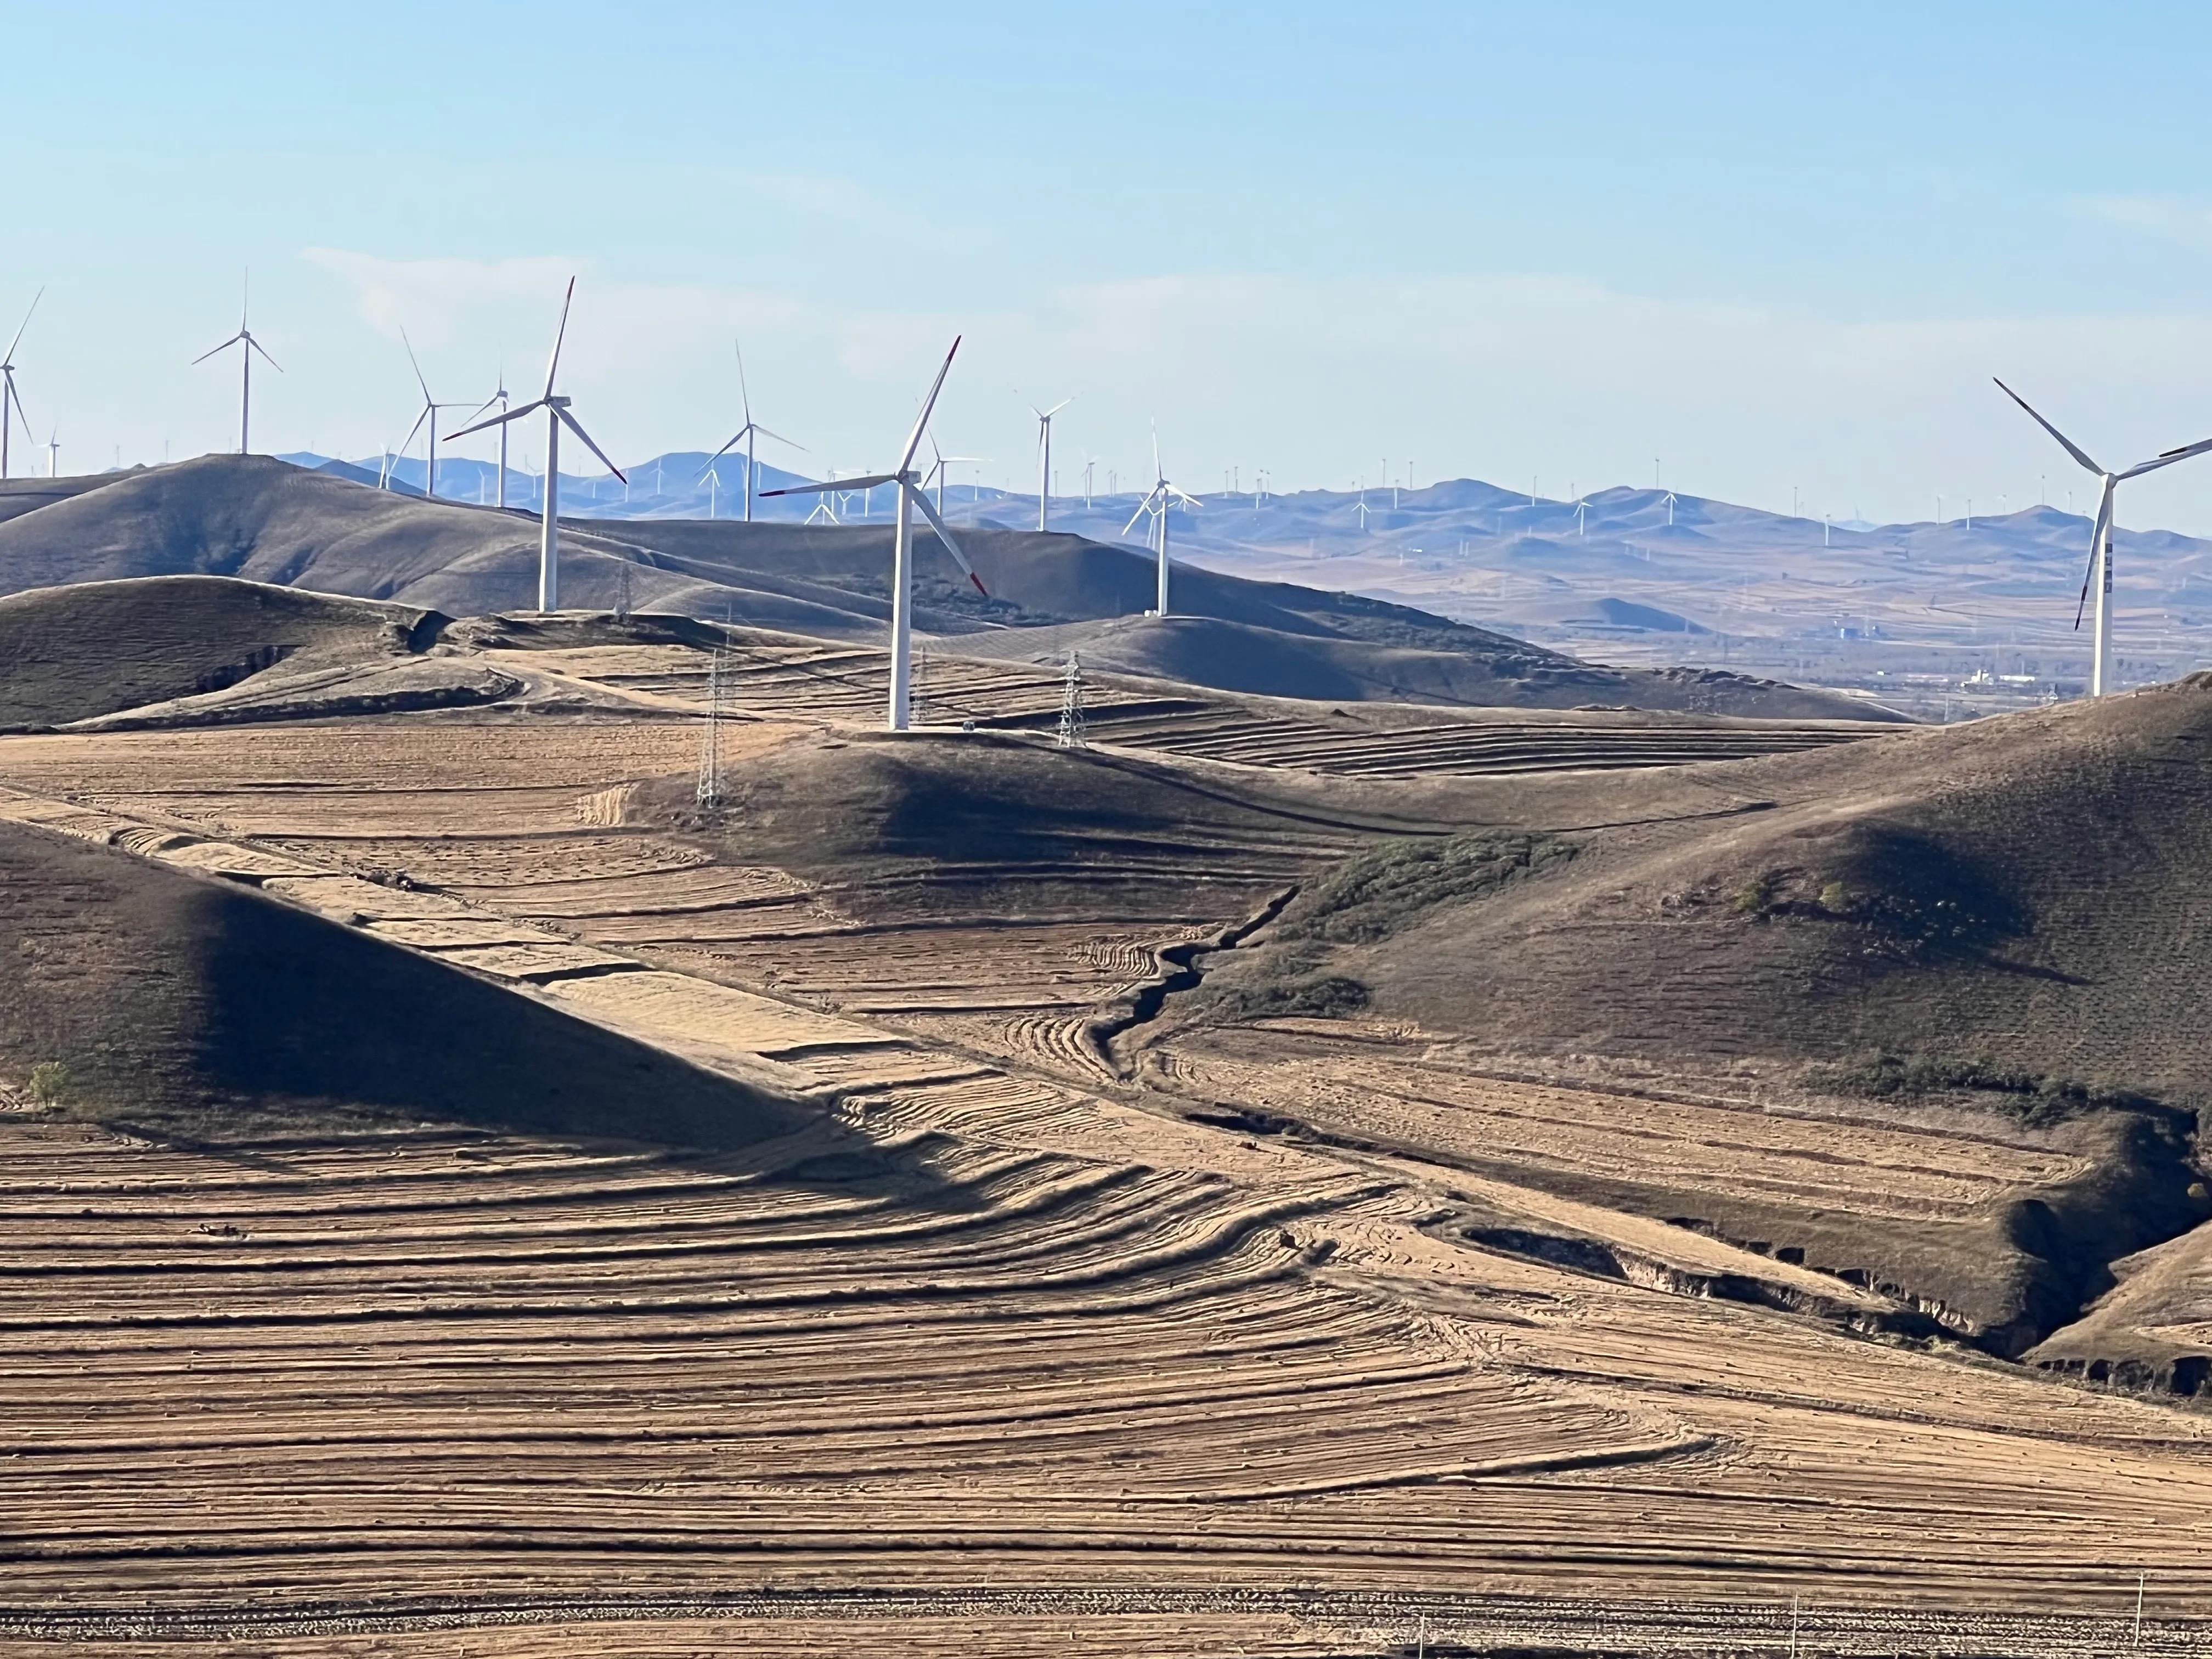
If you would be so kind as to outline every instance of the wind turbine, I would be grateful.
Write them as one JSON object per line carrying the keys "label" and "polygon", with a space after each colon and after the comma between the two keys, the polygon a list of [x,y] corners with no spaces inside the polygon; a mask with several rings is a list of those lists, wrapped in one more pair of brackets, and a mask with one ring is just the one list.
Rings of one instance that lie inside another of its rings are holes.
{"label": "wind turbine", "polygon": [[451,435],[455,439],[515,421],[543,409],[547,416],[547,453],[545,461],[538,602],[540,614],[559,610],[558,495],[559,491],[558,453],[561,427],[564,424],[619,478],[628,478],[603,452],[570,411],[571,398],[555,393],[556,372],[576,278],[572,276],[567,290],[542,396],[532,403],[470,425]]}
{"label": "wind turbine", "polygon": [[272,367],[284,372],[251,333],[247,325],[247,302],[250,296],[250,276],[242,287],[240,328],[236,334],[193,361],[194,367],[236,344],[241,347],[241,392],[240,454],[249,453],[251,362],[256,351]]}
{"label": "wind turbine", "polygon": [[[504,511],[507,505],[507,483],[509,434],[503,420],[499,428],[499,447],[497,468],[495,507]],[[495,406],[504,414],[509,408],[509,393],[504,384],[503,362],[500,367],[497,391],[466,418],[472,422]]]}
{"label": "wind turbine", "polygon": [[1587,507],[1585,500],[1577,497],[1573,510],[1577,523],[1578,538],[1586,535],[1586,519]]}
{"label": "wind turbine", "polygon": [[2093,581],[2097,585],[2091,691],[2092,697],[2105,696],[2110,677],[2112,574],[2112,536],[2115,493],[2118,483],[2212,450],[2212,438],[2175,448],[2116,473],[2103,468],[1999,380],[1995,382],[2085,469],[2098,477],[2101,489],[2093,531],[2092,543],[2075,626],[2079,630]]}
{"label": "wind turbine", "polygon": [[858,478],[796,485],[763,493],[765,497],[894,486],[896,496],[890,681],[886,727],[895,732],[908,729],[910,721],[912,574],[911,508],[918,508],[980,594],[989,596],[938,511],[931,502],[912,464],[960,342],[957,336],[923,403],[895,467],[889,472]]}
{"label": "wind turbine", "polygon": [[49,453],[49,478],[58,478],[58,453],[59,448],[58,429],[57,426],[52,430],[46,447]]}
{"label": "wind turbine", "polygon": [[744,521],[752,521],[756,471],[755,453],[757,436],[766,435],[805,453],[805,447],[758,425],[750,415],[749,396],[743,365],[741,346],[733,342],[736,349],[744,424],[709,460],[708,467],[742,440],[745,442],[745,492]]}
{"label": "wind turbine", "polygon": [[0,481],[10,476],[9,460],[11,415],[21,416],[27,439],[33,432],[27,413],[23,411],[15,379],[14,354],[43,295],[43,286],[35,295],[5,356],[0,356]]}
{"label": "wind turbine", "polygon": [[1667,492],[1663,497],[1663,503],[1668,512],[1668,524],[1670,528],[1674,525],[1674,512],[1677,498],[1674,493],[1670,490]]}
{"label": "wind turbine", "polygon": [[937,494],[937,506],[940,514],[944,513],[950,465],[957,464],[982,465],[987,458],[943,456],[933,437],[931,444],[934,459],[932,467],[923,479],[923,488],[927,489],[933,477]]}
{"label": "wind turbine", "polygon": [[405,349],[424,398],[423,406],[399,448],[403,454],[416,432],[428,422],[428,439],[425,496],[430,500],[435,497],[435,464],[437,450],[437,413],[441,409],[465,407],[460,403],[440,403],[432,398],[403,325],[400,330]]}
{"label": "wind turbine", "polygon": [[1039,422],[1040,434],[1039,452],[1039,500],[1038,528],[1042,532],[1048,528],[1048,489],[1050,478],[1049,467],[1051,422],[1060,410],[1073,400],[1068,398],[1048,410],[1041,410],[1032,405],[1032,410]]}
{"label": "wind turbine", "polygon": [[1125,536],[1148,511],[1154,515],[1158,538],[1156,614],[1164,620],[1169,615],[1170,561],[1169,556],[1169,515],[1178,500],[1196,511],[1200,502],[1168,481],[1161,466],[1156,430],[1153,434],[1156,482],[1142,500],[1123,531]]}

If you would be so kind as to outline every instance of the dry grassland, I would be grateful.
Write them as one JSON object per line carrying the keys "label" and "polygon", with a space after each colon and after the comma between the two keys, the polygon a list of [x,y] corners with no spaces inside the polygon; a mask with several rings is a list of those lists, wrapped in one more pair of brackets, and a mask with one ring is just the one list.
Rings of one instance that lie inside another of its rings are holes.
{"label": "dry grassland", "polygon": [[[1601,1201],[1624,1169],[1913,1224],[1971,1214],[2068,1176],[2074,1153],[2028,1135],[1978,1139],[1499,1080],[1407,1042],[1285,1048],[1297,1031],[1180,1035],[1127,1083],[1091,1022],[1167,968],[1162,948],[1218,934],[1344,842],[1310,826],[1270,846],[1225,819],[1182,858],[1048,915],[932,906],[999,881],[984,865],[915,890],[893,865],[842,886],[636,811],[632,787],[690,770],[690,723],[425,718],[294,727],[0,739],[0,817],[155,860],[182,879],[238,884],[819,1111],[812,1127],[720,1154],[421,1124],[192,1148],[14,1110],[0,1116],[0,1633],[140,1656],[186,1637],[275,1653],[1399,1653],[1425,1627],[1464,1651],[1776,1652],[1793,1594],[1808,1598],[1808,1651],[2065,1652],[2114,1638],[2144,1571],[2159,1651],[2202,1651],[2212,1581],[2212,1420],[2057,1382],[1910,1334],[1919,1311],[1894,1297]],[[823,718],[855,666],[825,650],[757,698],[769,712]],[[789,736],[767,719],[732,727],[739,766]],[[1527,1247],[1531,1237],[1604,1249],[1613,1267]],[[666,666],[635,670],[649,695],[690,696]]]}

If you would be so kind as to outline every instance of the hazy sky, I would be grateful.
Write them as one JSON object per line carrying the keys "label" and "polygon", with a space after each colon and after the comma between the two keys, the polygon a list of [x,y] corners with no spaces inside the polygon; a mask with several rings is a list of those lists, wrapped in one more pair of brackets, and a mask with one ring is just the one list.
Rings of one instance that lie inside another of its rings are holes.
{"label": "hazy sky", "polygon": [[[1913,519],[2075,490],[2069,462],[1989,386],[2000,373],[2112,465],[2212,434],[2212,200],[2202,121],[2212,11],[2178,6],[1307,5],[588,6],[397,3],[347,10],[294,6],[3,3],[9,158],[0,289],[8,331],[40,282],[50,289],[17,359],[33,419],[59,425],[64,471],[234,442],[235,368],[185,364],[235,328],[240,266],[253,267],[255,329],[286,369],[258,382],[255,448],[371,453],[405,431],[416,398],[396,331],[406,324],[441,398],[482,398],[503,359],[513,386],[539,378],[562,283],[581,275],[564,388],[617,459],[718,443],[737,422],[730,340],[744,336],[758,415],[835,466],[883,465],[951,335],[968,337],[939,422],[945,448],[993,458],[987,482],[1033,476],[1033,428],[1023,404],[1076,396],[1057,439],[1064,489],[1089,453],[1133,480],[1156,417],[1170,472],[1191,489],[1266,466],[1278,488],[1464,474],[1565,492],[1650,480],[1768,507]],[[2212,461],[2130,486],[2122,520],[2212,532]]]}

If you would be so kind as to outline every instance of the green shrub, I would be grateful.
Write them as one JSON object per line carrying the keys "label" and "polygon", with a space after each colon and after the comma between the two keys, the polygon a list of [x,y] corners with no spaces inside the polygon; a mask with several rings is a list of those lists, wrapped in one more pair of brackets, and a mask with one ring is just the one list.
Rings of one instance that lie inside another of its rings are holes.
{"label": "green shrub", "polygon": [[1852,1060],[1808,1067],[1804,1079],[1812,1087],[1830,1092],[1878,1098],[1919,1098],[1938,1094],[1963,1093],[1992,1097],[1985,1103],[2033,1126],[2048,1125],[2092,1109],[2156,1109],[2160,1103],[2143,1094],[2005,1066],[1988,1057],[1908,1056],[1878,1049]]}
{"label": "green shrub", "polygon": [[1739,890],[1732,897],[1729,907],[1733,914],[1764,921],[1776,910],[1784,883],[1782,872],[1769,870],[1761,872]]}
{"label": "green shrub", "polygon": [[1313,883],[1283,920],[1278,938],[1365,944],[1401,931],[1440,905],[1484,896],[1517,879],[1573,858],[1575,843],[1543,832],[1482,830],[1434,839],[1395,841],[1365,851],[1340,864]]}
{"label": "green shrub", "polygon": [[69,1091],[70,1081],[68,1068],[61,1061],[49,1060],[34,1065],[29,1075],[28,1091],[33,1101],[40,1104],[53,1105],[61,1103]]}

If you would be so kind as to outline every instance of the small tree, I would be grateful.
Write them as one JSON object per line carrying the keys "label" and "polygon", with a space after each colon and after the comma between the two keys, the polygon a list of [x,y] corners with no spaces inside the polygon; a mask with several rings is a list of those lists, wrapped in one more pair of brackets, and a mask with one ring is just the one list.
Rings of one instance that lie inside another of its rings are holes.
{"label": "small tree", "polygon": [[68,1069],[61,1061],[49,1060],[36,1064],[32,1069],[29,1079],[29,1093],[33,1102],[46,1105],[59,1104],[67,1091],[70,1081]]}

